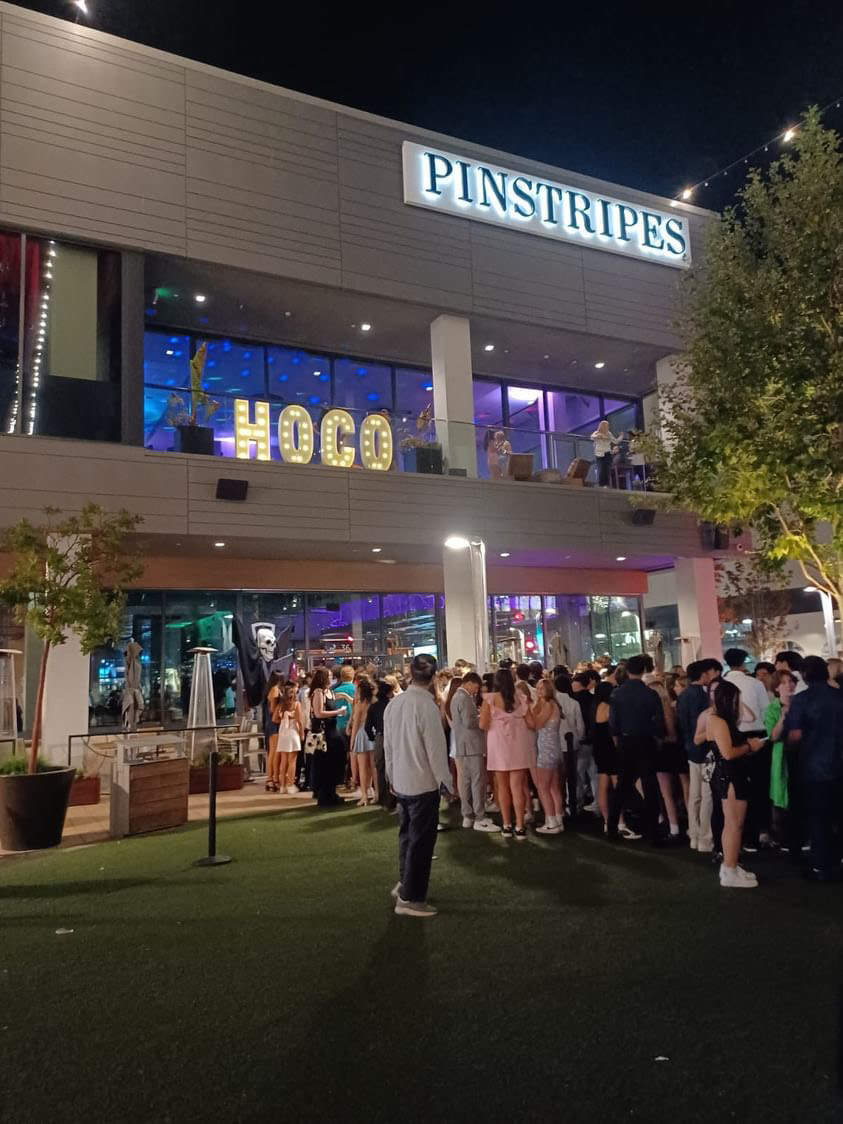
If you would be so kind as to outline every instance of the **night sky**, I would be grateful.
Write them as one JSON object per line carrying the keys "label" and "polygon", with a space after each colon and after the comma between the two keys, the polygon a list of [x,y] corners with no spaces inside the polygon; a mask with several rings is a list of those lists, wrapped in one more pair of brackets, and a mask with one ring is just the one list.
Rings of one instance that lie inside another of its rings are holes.
{"label": "night sky", "polygon": [[[91,26],[197,60],[371,112],[628,185],[674,196],[687,183],[699,181],[786,127],[811,103],[824,104],[843,95],[843,4],[814,1],[703,0],[698,12],[676,3],[522,4],[393,4],[383,13],[373,5],[320,3],[276,4],[274,14],[265,14],[271,4],[215,0],[88,0]],[[738,181],[735,174],[694,198],[700,205],[718,207],[727,202]],[[71,0],[36,1],[21,6],[75,19]],[[826,121],[843,132],[843,109],[830,111]]]}

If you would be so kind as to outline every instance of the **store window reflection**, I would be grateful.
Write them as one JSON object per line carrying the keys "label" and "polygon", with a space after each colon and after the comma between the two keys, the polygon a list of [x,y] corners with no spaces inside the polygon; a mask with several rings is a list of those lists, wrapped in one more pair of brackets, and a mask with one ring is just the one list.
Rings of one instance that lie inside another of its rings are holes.
{"label": "store window reflection", "polygon": [[544,597],[544,605],[546,637],[546,663],[549,668],[562,664],[572,669],[582,660],[592,658],[592,644],[591,621],[587,597],[580,595],[557,595]]}
{"label": "store window reflection", "polygon": [[495,627],[494,644],[497,661],[507,658],[516,662],[545,661],[545,641],[542,617],[542,598],[537,595],[505,595],[492,598]]}
{"label": "store window reflection", "polygon": [[218,719],[234,715],[236,707],[235,689],[236,685],[237,657],[233,639],[233,618],[237,602],[236,593],[216,593],[187,592],[165,594],[164,651],[162,693],[164,721],[168,725],[184,724],[187,719],[193,664],[192,648],[212,647],[211,661],[215,708]]}
{"label": "store window reflection", "polygon": [[331,362],[328,358],[299,350],[277,347],[267,347],[268,386],[270,395],[286,404],[297,404],[308,408],[316,421],[320,409],[331,404]]}
{"label": "store window reflection", "polygon": [[206,342],[205,382],[207,391],[213,396],[215,392],[240,397],[265,397],[266,389],[264,347],[248,343],[238,343],[229,339],[203,341],[200,337],[196,342],[196,350]]}
{"label": "store window reflection", "polygon": [[357,662],[379,661],[382,652],[380,610],[380,597],[373,593],[327,593],[308,595],[308,665],[332,664],[349,658]]}
{"label": "store window reflection", "polygon": [[334,405],[363,415],[384,410],[392,411],[392,382],[390,369],[386,366],[350,359],[337,359],[334,364]]}
{"label": "store window reflection", "polygon": [[161,669],[160,662],[162,627],[162,596],[160,592],[143,592],[133,591],[128,598],[123,618],[122,638],[115,643],[94,649],[90,662],[89,707],[89,724],[91,728],[117,728],[121,726],[122,694],[125,684],[123,653],[128,639],[132,638],[140,645],[141,689],[146,704],[139,719],[142,724],[159,724],[161,720]]}
{"label": "store window reflection", "polygon": [[615,662],[629,657],[642,651],[642,640],[639,602],[637,598],[627,598],[619,596],[591,596],[589,600],[593,641],[593,658],[607,656]]}
{"label": "store window reflection", "polygon": [[383,600],[384,669],[389,670],[401,670],[416,654],[427,653],[438,658],[438,649],[436,629],[435,598],[433,594],[385,594]]}

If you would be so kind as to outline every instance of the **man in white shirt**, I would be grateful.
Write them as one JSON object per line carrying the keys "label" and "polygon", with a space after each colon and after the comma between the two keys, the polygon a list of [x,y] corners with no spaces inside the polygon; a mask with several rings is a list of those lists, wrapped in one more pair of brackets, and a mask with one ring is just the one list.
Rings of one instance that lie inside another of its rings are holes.
{"label": "man in white shirt", "polygon": [[441,712],[430,690],[437,667],[435,657],[420,653],[411,662],[411,684],[405,692],[390,701],[384,713],[384,751],[387,778],[397,798],[399,811],[399,881],[392,890],[396,914],[419,917],[434,917],[438,911],[426,902],[433,853],[437,832],[440,792],[443,787],[450,793],[453,789]]}
{"label": "man in white shirt", "polygon": [[[766,845],[770,842],[771,803],[769,795],[772,748],[770,742],[753,755],[749,770],[751,787],[743,836],[743,848],[751,853],[757,851],[760,845]],[[763,682],[747,674],[743,667],[750,656],[744,649],[730,648],[724,654],[724,659],[730,669],[723,678],[737,686],[741,696],[741,706],[738,729],[749,736],[767,740],[764,716],[769,702]]]}
{"label": "man in white shirt", "polygon": [[785,650],[777,654],[775,658],[775,671],[788,670],[794,675],[797,685],[792,694],[796,695],[807,690],[807,685],[804,680],[802,675],[802,671],[804,660],[800,654],[792,650]]}

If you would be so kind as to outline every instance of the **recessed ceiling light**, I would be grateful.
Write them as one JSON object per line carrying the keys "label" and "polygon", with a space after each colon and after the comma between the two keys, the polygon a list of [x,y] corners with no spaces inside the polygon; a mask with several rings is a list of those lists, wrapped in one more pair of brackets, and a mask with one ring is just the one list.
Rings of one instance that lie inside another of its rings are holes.
{"label": "recessed ceiling light", "polygon": [[494,351],[496,345],[492,344],[487,344],[483,347],[486,352],[490,352]]}
{"label": "recessed ceiling light", "polygon": [[363,332],[369,332],[372,327],[370,323],[365,322],[360,324],[360,330]]}
{"label": "recessed ceiling light", "polygon": [[626,556],[617,556],[615,561],[622,562],[626,560]]}
{"label": "recessed ceiling light", "polygon": [[197,304],[204,304],[207,300],[207,296],[200,293],[196,293],[194,298]]}
{"label": "recessed ceiling light", "polygon": [[285,310],[283,314],[285,318],[289,318],[292,316],[292,312],[288,310]]}
{"label": "recessed ceiling light", "polygon": [[396,564],[396,560],[392,559],[378,559],[377,562],[384,564]]}
{"label": "recessed ceiling light", "polygon": [[375,547],[373,548],[372,549],[372,553],[380,553],[383,549],[379,547]]}
{"label": "recessed ceiling light", "polygon": [[510,552],[501,552],[500,555],[501,558],[506,558],[510,557]]}
{"label": "recessed ceiling light", "polygon": [[221,548],[225,547],[225,542],[222,541],[218,541],[214,543],[214,547],[217,548]]}
{"label": "recessed ceiling light", "polygon": [[594,364],[595,369],[602,369],[605,367],[605,363],[603,361],[599,361]]}
{"label": "recessed ceiling light", "polygon": [[543,357],[544,360],[549,360],[550,358],[551,357],[547,354],[546,353]]}

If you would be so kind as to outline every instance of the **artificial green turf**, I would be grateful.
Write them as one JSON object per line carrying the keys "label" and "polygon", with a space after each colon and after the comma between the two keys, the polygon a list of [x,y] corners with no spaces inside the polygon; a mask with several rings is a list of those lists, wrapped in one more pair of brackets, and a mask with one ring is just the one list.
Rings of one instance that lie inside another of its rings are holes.
{"label": "artificial green turf", "polygon": [[379,811],[348,809],[325,813],[311,809],[221,822],[219,846],[236,860],[215,870],[190,867],[206,842],[203,827],[0,863],[0,1113],[3,1123],[179,1121],[487,1121],[798,1122],[840,1122],[842,887],[804,885],[782,858],[754,863],[763,885],[754,891],[720,891],[710,862],[690,852],[654,852],[571,834],[519,844],[457,828],[439,837],[431,894],[443,912],[430,922],[393,917],[388,891],[395,880],[396,820]]}

